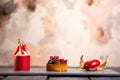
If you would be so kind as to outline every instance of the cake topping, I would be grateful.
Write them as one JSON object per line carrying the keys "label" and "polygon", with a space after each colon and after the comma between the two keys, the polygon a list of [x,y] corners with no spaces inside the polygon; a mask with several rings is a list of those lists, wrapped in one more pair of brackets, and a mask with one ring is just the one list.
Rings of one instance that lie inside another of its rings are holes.
{"label": "cake topping", "polygon": [[30,55],[30,54],[25,43],[19,39],[18,40],[18,45],[14,52],[13,51],[13,55],[17,56]]}
{"label": "cake topping", "polygon": [[60,60],[59,56],[50,56],[50,61],[49,59],[48,64],[67,64],[67,59],[61,58]]}

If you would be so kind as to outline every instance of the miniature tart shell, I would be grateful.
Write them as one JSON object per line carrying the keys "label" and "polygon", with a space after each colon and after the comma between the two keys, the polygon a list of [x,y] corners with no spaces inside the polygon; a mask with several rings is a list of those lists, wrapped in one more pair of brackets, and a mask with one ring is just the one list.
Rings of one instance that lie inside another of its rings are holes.
{"label": "miniature tart shell", "polygon": [[47,64],[46,67],[47,71],[56,71],[60,72],[67,71],[68,67],[68,65],[66,64]]}

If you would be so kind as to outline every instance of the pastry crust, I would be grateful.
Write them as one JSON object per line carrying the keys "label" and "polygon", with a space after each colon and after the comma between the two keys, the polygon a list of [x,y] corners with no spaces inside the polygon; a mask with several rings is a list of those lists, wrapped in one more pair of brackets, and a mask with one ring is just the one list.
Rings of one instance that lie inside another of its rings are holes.
{"label": "pastry crust", "polygon": [[67,71],[68,67],[68,65],[66,64],[47,64],[46,67],[47,71],[56,71],[60,72]]}

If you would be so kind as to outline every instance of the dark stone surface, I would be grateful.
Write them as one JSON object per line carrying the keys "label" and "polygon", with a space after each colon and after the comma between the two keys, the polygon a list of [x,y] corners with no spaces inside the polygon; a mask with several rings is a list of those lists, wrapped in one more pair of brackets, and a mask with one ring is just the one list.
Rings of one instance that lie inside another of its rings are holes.
{"label": "dark stone surface", "polygon": [[10,76],[8,77],[7,77],[1,80],[45,80],[46,78],[46,76]]}
{"label": "dark stone surface", "polygon": [[95,77],[91,77],[91,80],[120,80],[120,77],[99,77],[101,78]]}
{"label": "dark stone surface", "polygon": [[[87,72],[78,68],[69,68],[67,72],[54,72],[46,71],[46,68],[44,67],[39,67],[31,68],[31,70],[26,72],[20,71],[15,71],[14,72],[13,67],[0,67],[0,80],[120,80],[120,76],[117,77],[113,76],[111,77],[110,75],[120,75],[120,71],[119,73],[120,68],[108,68],[103,71],[90,71],[88,72],[87,70]],[[3,73],[5,77],[1,77],[3,76]],[[98,76],[98,75],[102,75],[103,76]],[[105,76],[105,75],[109,75],[109,76]],[[92,73],[92,77],[91,75]],[[8,75],[5,75],[6,74]],[[75,76],[76,75],[78,76]]]}
{"label": "dark stone surface", "polygon": [[[47,77],[45,76],[10,76],[8,77],[7,77],[1,80],[46,80]],[[83,78],[69,77],[59,77],[61,78],[57,77],[52,77],[48,79],[51,80],[88,80],[88,78]]]}
{"label": "dark stone surface", "polygon": [[87,78],[82,78],[78,77],[80,78],[76,77],[51,77],[53,78],[49,78],[49,80],[90,80]]}
{"label": "dark stone surface", "polygon": [[58,77],[56,76],[63,77],[64,76],[65,77],[69,76],[74,77],[78,76],[79,78],[79,76],[84,77],[95,77],[93,76],[102,77],[111,77],[111,76],[115,77],[119,76],[120,78],[120,73],[116,71],[110,69],[106,69],[102,71],[88,71],[78,68],[68,68],[68,71],[64,72],[58,72],[50,71],[46,71],[46,68],[45,67],[41,68],[31,68],[31,70],[29,71],[15,71],[14,72],[13,67],[5,67],[7,68],[3,67],[3,69],[1,66],[0,71],[0,75],[3,76],[7,76],[5,75],[12,76],[54,76]]}
{"label": "dark stone surface", "polygon": [[116,70],[114,71],[120,72],[120,67],[113,67],[109,69]]}

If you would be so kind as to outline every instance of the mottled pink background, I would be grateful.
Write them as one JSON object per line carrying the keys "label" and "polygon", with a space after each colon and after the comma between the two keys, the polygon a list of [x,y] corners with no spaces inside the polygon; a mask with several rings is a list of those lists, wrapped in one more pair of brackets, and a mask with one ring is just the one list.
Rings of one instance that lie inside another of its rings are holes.
{"label": "mottled pink background", "polygon": [[68,60],[68,65],[71,66],[79,66],[79,59],[82,54],[84,55],[86,61],[87,60],[96,58],[101,60],[102,61],[105,56],[109,56],[109,60],[107,66],[120,66],[119,57],[120,59],[120,4],[120,0],[5,0],[0,0],[0,65],[13,65],[13,57],[12,53],[17,46],[17,39],[20,38],[26,43],[31,54],[31,65],[34,66],[45,66],[49,58],[49,56],[53,55],[57,55],[63,58],[69,59]]}

